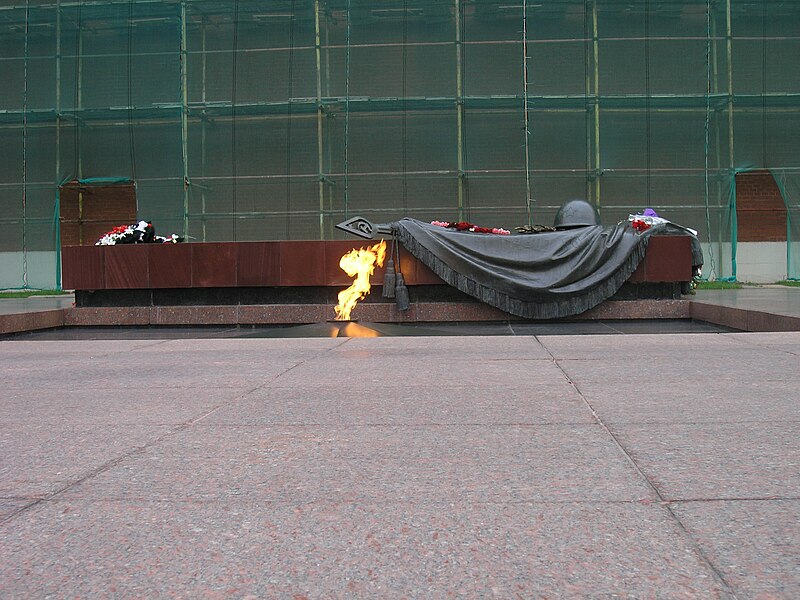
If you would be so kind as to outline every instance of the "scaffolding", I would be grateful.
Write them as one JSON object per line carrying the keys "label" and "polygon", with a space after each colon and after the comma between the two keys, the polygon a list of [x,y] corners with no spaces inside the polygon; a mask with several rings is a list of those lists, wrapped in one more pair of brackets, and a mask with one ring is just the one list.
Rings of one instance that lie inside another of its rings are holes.
{"label": "scaffolding", "polygon": [[[792,0],[549,0],[545,2],[494,0],[240,0],[96,0],[0,3],[0,151],[0,251],[11,258],[0,273],[2,287],[52,287],[58,283],[58,185],[74,179],[121,177],[135,180],[140,217],[152,220],[160,232],[177,232],[199,241],[274,239],[334,239],[335,224],[356,213],[381,223],[408,216],[424,219],[456,219],[509,228],[526,223],[550,223],[560,203],[575,196],[592,199],[608,224],[649,206],[676,222],[698,229],[718,277],[732,276],[731,243],[735,242],[730,193],[736,172],[751,168],[771,169],[781,184],[789,215],[789,247],[800,238],[800,3]],[[790,257],[789,275],[800,273]]]}

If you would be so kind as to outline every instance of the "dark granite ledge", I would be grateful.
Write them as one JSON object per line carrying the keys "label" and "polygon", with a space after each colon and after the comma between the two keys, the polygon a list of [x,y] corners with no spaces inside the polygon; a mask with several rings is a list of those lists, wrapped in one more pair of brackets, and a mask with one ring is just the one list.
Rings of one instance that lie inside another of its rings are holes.
{"label": "dark granite ledge", "polygon": [[[344,287],[336,288],[327,286],[299,287],[233,287],[209,288],[130,289],[80,290],[75,291],[76,306],[83,308],[120,307],[198,306],[224,306],[336,304],[338,292]],[[680,283],[676,282],[625,283],[611,300],[680,300]],[[418,285],[408,287],[411,304],[440,302],[464,304],[480,304],[477,300],[448,285]],[[361,304],[375,304],[392,303],[382,297],[382,286],[376,285]]]}
{"label": "dark granite ledge", "polygon": [[[110,326],[209,325],[261,325],[318,323],[333,319],[333,304],[282,304],[278,305],[236,305],[182,306],[78,307],[26,313],[0,315],[0,335],[68,326]],[[691,319],[749,332],[800,331],[800,317],[724,306],[684,299],[672,300],[634,300],[624,301],[610,300],[568,321],[656,319]],[[402,323],[407,322],[520,322],[524,321],[481,303],[439,302],[420,302],[413,304],[408,312],[398,312],[394,304],[379,301],[359,304],[352,317],[368,322]]]}
{"label": "dark granite ledge", "polygon": [[[242,325],[281,324],[306,324],[323,322],[334,318],[333,303],[306,304],[176,306],[126,307],[79,307],[67,310],[65,324],[73,326],[110,325],[198,325],[219,324]],[[360,303],[353,312],[353,318],[368,322],[384,323],[435,322],[526,321],[487,305],[476,302],[414,302],[408,311],[400,312],[392,302]],[[628,301],[609,301],[569,320],[620,319],[690,319],[689,302],[684,300],[632,300]]]}

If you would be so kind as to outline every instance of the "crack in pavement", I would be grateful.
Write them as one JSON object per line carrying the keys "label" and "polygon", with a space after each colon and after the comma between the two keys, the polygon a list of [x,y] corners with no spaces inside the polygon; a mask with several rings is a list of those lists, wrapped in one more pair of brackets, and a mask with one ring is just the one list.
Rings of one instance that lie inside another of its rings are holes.
{"label": "crack in pavement", "polygon": [[[303,359],[289,367],[269,380],[259,384],[246,391],[220,403],[210,409],[175,426],[156,438],[144,444],[133,448],[93,469],[86,472],[71,481],[9,513],[0,519],[0,525],[7,523],[21,514],[44,502],[51,500],[71,489],[110,470],[128,458],[141,454],[170,437],[175,435],[189,428],[207,418],[224,406],[231,404],[268,385],[286,373],[316,357],[309,359]],[[337,345],[323,350],[320,354],[332,351],[347,342],[349,339]],[[152,345],[156,345],[170,340],[164,340]]]}
{"label": "crack in pavement", "polygon": [[684,524],[670,506],[670,500],[664,497],[658,488],[639,465],[613,432],[602,420],[592,405],[585,397],[578,386],[565,371],[547,346],[536,336],[537,340],[550,355],[555,366],[559,368],[565,378],[574,388],[594,417],[634,469],[658,498],[658,503],[663,507],[679,529],[686,540],[691,546],[698,558],[707,566],[714,577],[728,595],[735,599],[738,598],[732,587],[727,581],[722,573],[704,552],[697,541],[690,533]]}

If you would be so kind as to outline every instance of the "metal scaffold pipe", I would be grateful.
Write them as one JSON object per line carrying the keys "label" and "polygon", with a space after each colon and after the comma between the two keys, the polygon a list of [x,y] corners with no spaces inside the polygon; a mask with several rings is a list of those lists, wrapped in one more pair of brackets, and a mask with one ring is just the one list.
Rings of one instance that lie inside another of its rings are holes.
{"label": "metal scaffold pipe", "polygon": [[523,55],[523,90],[524,132],[526,195],[526,206],[527,224],[533,225],[532,214],[531,179],[530,174],[530,127],[528,93],[529,80],[528,67],[528,37],[527,0],[523,0],[522,8],[523,10],[522,23],[523,27],[522,31],[523,41],[522,45]]}
{"label": "metal scaffold pipe", "polygon": [[463,111],[462,50],[462,42],[461,29],[462,25],[461,8],[461,0],[454,0],[456,63],[456,102],[457,124],[457,187],[458,217],[459,221],[464,221],[464,158],[463,135],[464,118]]}
{"label": "metal scaffold pipe", "polygon": [[189,235],[189,224],[188,220],[189,210],[190,181],[189,176],[188,141],[188,65],[186,0],[181,0],[180,9],[180,35],[181,103],[181,142],[183,177],[183,204],[182,229],[184,238]]}
{"label": "metal scaffold pipe", "polygon": [[321,72],[321,46],[320,23],[320,5],[319,0],[314,0],[315,65],[316,87],[317,117],[317,158],[318,192],[319,210],[318,214],[319,230],[319,240],[325,239],[324,230],[324,221],[325,209],[324,198],[325,184],[324,161],[323,116]]}

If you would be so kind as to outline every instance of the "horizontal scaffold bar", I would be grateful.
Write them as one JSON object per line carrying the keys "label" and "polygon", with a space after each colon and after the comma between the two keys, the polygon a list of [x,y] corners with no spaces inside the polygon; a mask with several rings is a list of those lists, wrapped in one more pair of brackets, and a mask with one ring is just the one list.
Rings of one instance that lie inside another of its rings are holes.
{"label": "horizontal scaffold bar", "polygon": [[[320,110],[333,112],[344,111],[347,106],[351,113],[384,113],[453,110],[460,102],[466,110],[521,110],[523,95],[494,95],[490,96],[438,97],[349,97],[298,98],[283,102],[257,102],[232,104],[228,102],[206,103],[188,103],[188,117],[195,119],[226,118],[231,116],[244,117],[300,115],[315,115]],[[800,111],[800,94],[734,95],[716,94],[711,96],[699,95],[652,95],[562,96],[528,96],[529,110],[578,111],[599,105],[600,109],[626,111],[655,111],[705,110],[708,103],[715,110],[724,110],[730,105],[739,110],[773,108]],[[180,119],[182,107],[179,103],[166,103],[152,106],[66,109],[59,112],[54,109],[0,110],[0,125],[22,125],[23,116],[27,117],[27,124],[53,123],[57,120],[106,123],[155,120],[172,121]]]}

